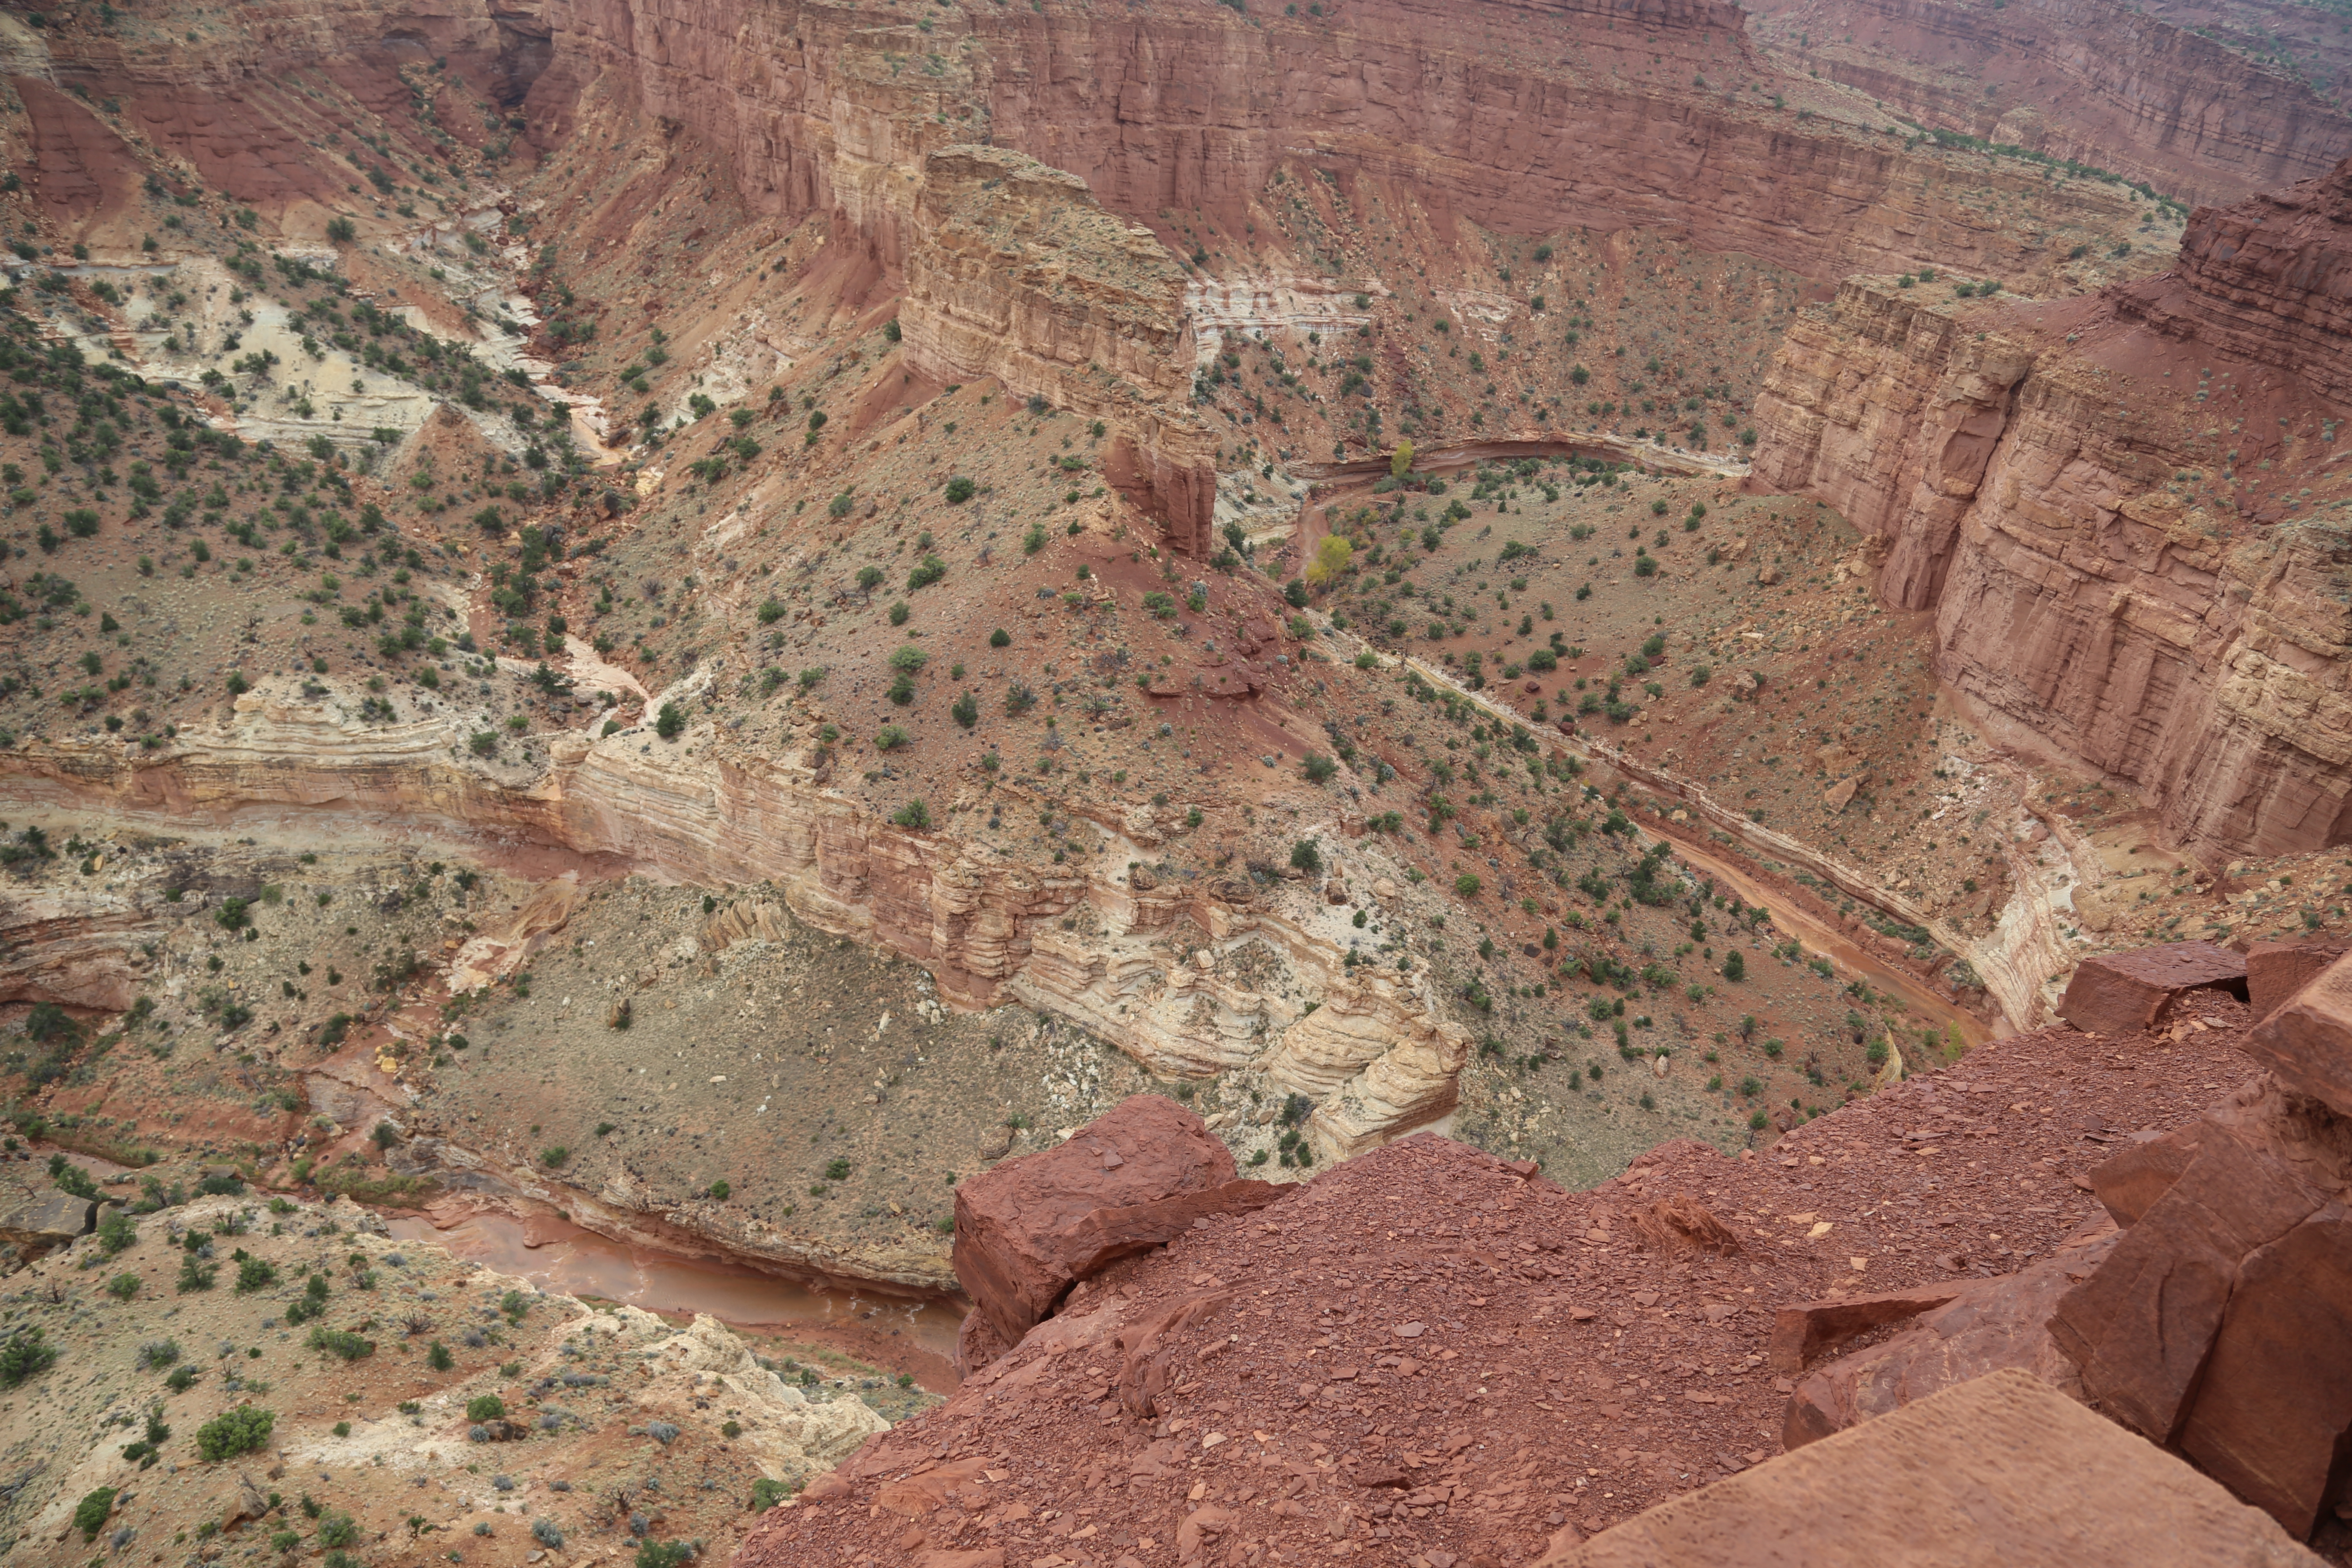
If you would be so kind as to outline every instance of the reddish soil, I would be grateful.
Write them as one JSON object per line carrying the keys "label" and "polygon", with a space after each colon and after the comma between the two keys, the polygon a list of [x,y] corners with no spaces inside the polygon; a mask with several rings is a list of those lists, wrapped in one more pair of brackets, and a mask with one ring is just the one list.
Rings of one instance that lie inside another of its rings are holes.
{"label": "reddish soil", "polygon": [[[1596,1190],[1570,1194],[1475,1149],[1419,1136],[1344,1164],[1263,1213],[1212,1222],[1167,1248],[1113,1267],[945,1405],[898,1426],[790,1510],[779,1510],[743,1549],[746,1568],[910,1561],[999,1547],[1010,1561],[1076,1564],[1294,1561],[1301,1552],[1465,1565],[1527,1562],[1562,1529],[1590,1532],[1776,1453],[1788,1384],[1763,1363],[1775,1306],[1836,1294],[2007,1271],[2051,1250],[2096,1210],[2075,1177],[2138,1132],[2183,1123],[2247,1070],[2234,1046],[2246,1015],[2234,1000],[2197,996],[2175,1039],[2042,1030],[1981,1047],[1955,1068],[1817,1118],[1759,1158],[1731,1159],[1692,1141],[1665,1143]],[[1738,1252],[1721,1257],[1643,1232],[1652,1205],[1692,1197],[1738,1236]],[[1153,1340],[1144,1331],[1190,1305]]]}

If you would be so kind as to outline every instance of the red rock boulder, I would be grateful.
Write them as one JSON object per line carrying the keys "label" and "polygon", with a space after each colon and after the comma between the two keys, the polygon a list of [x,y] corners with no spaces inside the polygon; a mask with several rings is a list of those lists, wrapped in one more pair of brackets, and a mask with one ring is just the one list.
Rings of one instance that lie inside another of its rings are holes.
{"label": "red rock boulder", "polygon": [[2294,941],[2253,942],[2246,954],[2249,1008],[2256,1020],[2265,1019],[2347,952],[2346,942],[2326,937]]}
{"label": "red rock boulder", "polygon": [[1053,1313],[1071,1286],[1118,1258],[1161,1245],[1202,1217],[1265,1206],[1290,1190],[1272,1184],[1239,1180],[1232,1154],[1192,1111],[1164,1097],[1145,1095],[1129,1098],[1054,1148],[1001,1164],[957,1187],[953,1263],[960,1281],[1004,1346],[1015,1345],[1031,1328]]}
{"label": "red rock boulder", "polygon": [[2338,958],[2250,1031],[2242,1048],[2290,1091],[2321,1100],[2340,1115],[2352,1116],[2352,953]]}
{"label": "red rock boulder", "polygon": [[[2090,1181],[2127,1230],[2096,1272],[2064,1294],[2049,1321],[2051,1337],[2080,1368],[2083,1391],[2106,1413],[2181,1452],[2296,1535],[2307,1535],[2343,1493],[2352,1435],[2352,1120],[2273,1073],[2239,1090],[2199,1123],[2128,1152]],[[2304,1008],[2302,1043],[2323,1060],[2340,1060],[2352,1047],[2352,1029],[2326,1023],[2336,1005],[2309,987],[2271,1022]]]}
{"label": "red rock boulder", "polygon": [[2247,996],[2247,961],[2244,956],[2209,942],[2191,941],[2088,958],[2079,964],[2057,1009],[2060,1016],[2079,1030],[2105,1035],[2129,1034],[2152,1028],[2179,996],[2188,991],[2210,987],[2226,990],[2242,1000]]}
{"label": "red rock boulder", "polygon": [[1798,1382],[1784,1416],[1783,1446],[1790,1450],[1906,1406],[1948,1388],[2003,1369],[2024,1372],[2064,1394],[2081,1396],[2078,1372],[2047,1331],[2051,1312],[2065,1291],[2092,1274],[2118,1240],[2118,1232],[2102,1215],[2049,1257],[2013,1275],[1781,1311],[1770,1346],[1775,1366],[1787,1371],[1788,1352],[1800,1339],[1829,1341],[1841,1330],[1858,1331],[1901,1319],[1903,1307],[1925,1302],[1911,1323],[1873,1345],[1822,1365]]}

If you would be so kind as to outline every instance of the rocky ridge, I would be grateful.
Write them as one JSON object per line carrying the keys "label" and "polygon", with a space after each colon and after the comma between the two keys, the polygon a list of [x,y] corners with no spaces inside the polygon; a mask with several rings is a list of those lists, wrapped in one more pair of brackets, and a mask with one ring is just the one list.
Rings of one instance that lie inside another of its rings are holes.
{"label": "rocky ridge", "polygon": [[2013,1037],[1802,1126],[1760,1160],[1670,1142],[1592,1192],[1564,1193],[1524,1168],[1431,1136],[1401,1141],[1297,1187],[1271,1206],[1204,1218],[1158,1251],[1110,1265],[941,1407],[894,1430],[791,1508],[770,1514],[744,1552],[755,1566],[859,1560],[1112,1562],[1169,1549],[1199,1561],[1302,1549],[1498,1563],[1527,1562],[1675,1495],[1760,1464],[1780,1447],[1790,1381],[1779,1348],[1790,1303],[1869,1303],[1924,1289],[2000,1288],[2000,1270],[2066,1259],[2072,1237],[2107,1222],[2084,1174],[2113,1149],[2183,1124],[2249,1064],[2231,1048],[2246,1012],[2233,998],[2195,993],[2164,1035],[2101,1038],[2058,1028]]}
{"label": "rocky ridge", "polygon": [[[656,756],[640,731],[555,737],[543,771],[487,763],[464,753],[461,724],[436,718],[390,727],[343,724],[278,680],[238,698],[234,718],[212,733],[190,731],[164,758],[65,746],[26,756],[5,782],[8,797],[21,805],[106,811],[158,824],[193,815],[227,823],[247,813],[396,818],[465,837],[511,836],[573,854],[586,866],[638,866],[708,884],[771,882],[795,917],[923,963],[947,999],[971,1008],[1010,998],[1069,1017],[1157,1071],[1191,1075],[1255,1063],[1277,1084],[1320,1100],[1307,1131],[1325,1158],[1344,1157],[1445,1113],[1469,1048],[1467,1033],[1430,1005],[1426,976],[1348,963],[1294,910],[1239,880],[1139,889],[1119,862],[1045,875],[997,865],[982,848],[891,823],[824,787],[814,731],[789,751],[754,755],[704,730]],[[1220,977],[1209,952],[1184,962],[1161,945],[1181,914],[1219,948],[1255,942],[1277,952],[1321,1005],[1310,1008]],[[1083,907],[1098,925],[1083,939],[1060,926]]]}

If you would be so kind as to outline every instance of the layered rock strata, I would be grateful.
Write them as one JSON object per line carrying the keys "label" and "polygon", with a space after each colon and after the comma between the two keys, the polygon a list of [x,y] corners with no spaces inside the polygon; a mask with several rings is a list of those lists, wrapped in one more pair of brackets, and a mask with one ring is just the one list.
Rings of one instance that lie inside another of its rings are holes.
{"label": "layered rock strata", "polygon": [[2324,180],[2196,217],[2177,273],[2069,304],[1972,303],[1887,279],[1850,279],[1831,307],[1806,310],[1783,344],[1758,407],[1761,440],[1751,490],[1810,495],[1840,510],[1869,538],[1879,559],[1878,595],[1889,605],[1936,612],[1937,672],[2001,738],[2023,740],[2142,790],[2185,847],[2203,857],[2289,852],[2339,842],[2352,832],[2352,616],[2342,590],[2352,576],[2352,531],[2322,517],[2296,487],[2326,482],[2335,420],[2351,387],[2352,163]]}
{"label": "layered rock strata", "polygon": [[[158,823],[223,823],[294,814],[379,835],[386,823],[488,846],[516,841],[572,853],[593,868],[649,868],[703,884],[767,883],[799,919],[906,956],[932,971],[944,998],[971,1008],[1013,1001],[1066,1016],[1160,1074],[1190,1078],[1246,1068],[1319,1102],[1305,1131],[1322,1156],[1340,1159],[1442,1116],[1454,1106],[1468,1037],[1433,1005],[1421,974],[1355,965],[1239,878],[1148,889],[1130,885],[1112,860],[1046,873],[1000,865],[991,854],[946,835],[899,828],[824,785],[814,729],[781,753],[732,747],[706,729],[651,753],[626,738],[555,737],[544,766],[499,768],[466,755],[461,725],[433,721],[383,726],[344,725],[280,679],[237,698],[233,718],[153,754],[111,744],[37,746],[15,752],[0,798]],[[1253,981],[1236,979],[1220,961],[1246,951]]]}
{"label": "layered rock strata", "polygon": [[[725,158],[748,200],[784,213],[839,210],[896,266],[914,195],[904,187],[931,150],[957,142],[1014,147],[1083,178],[1110,209],[1147,222],[1189,208],[1237,229],[1276,166],[1298,159],[1345,181],[1360,174],[1409,184],[1434,206],[1506,231],[1667,224],[1704,248],[1760,255],[1816,277],[1836,275],[1854,263],[1936,258],[2014,277],[2052,260],[2022,233],[1979,222],[1933,161],[1885,139],[1770,107],[1733,86],[1768,75],[1734,6],[1697,0],[1655,5],[1488,4],[1476,16],[1515,40],[1499,54],[1458,6],[1409,0],[1245,16],[1224,7],[1152,3],[1106,13],[1057,5],[948,12],[927,32],[826,0],[749,10],[707,0],[549,0],[555,56],[530,99],[537,135],[560,138],[577,97],[593,80],[625,83],[647,110],[683,124]],[[2031,196],[2060,226],[2120,199],[2111,191],[2049,192],[2031,169],[1972,169],[1967,184]]]}
{"label": "layered rock strata", "polygon": [[1752,8],[1769,21],[1768,47],[1789,47],[1790,56],[1927,125],[2105,169],[2193,202],[2221,202],[2322,173],[2352,151],[2352,122],[2294,73],[2257,60],[2193,31],[2191,18],[2103,0],[1771,0]]}
{"label": "layered rock strata", "polygon": [[1147,510],[1164,520],[1178,548],[1198,554],[1209,548],[1214,497],[1214,438],[1190,407],[1190,384],[1197,354],[1184,306],[1185,273],[1150,232],[1104,211],[1081,179],[1021,153],[986,146],[957,145],[927,156],[906,254],[906,291],[899,318],[909,363],[942,383],[994,377],[1017,396],[1036,395],[1086,418],[1114,423],[1123,433],[1110,464]]}

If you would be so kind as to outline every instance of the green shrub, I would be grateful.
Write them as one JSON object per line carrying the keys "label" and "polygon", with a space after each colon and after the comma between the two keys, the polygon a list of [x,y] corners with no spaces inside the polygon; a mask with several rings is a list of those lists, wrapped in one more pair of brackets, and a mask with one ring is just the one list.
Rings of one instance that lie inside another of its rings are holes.
{"label": "green shrub", "polygon": [[673,701],[667,701],[661,705],[656,720],[656,728],[657,735],[664,741],[675,740],[685,729],[688,721],[686,713]]}
{"label": "green shrub", "polygon": [[93,1540],[105,1524],[112,1510],[119,1489],[111,1487],[100,1487],[84,1495],[76,1507],[72,1520],[73,1525],[83,1532],[86,1542]]}
{"label": "green shrub", "polygon": [[1292,868],[1310,875],[1319,874],[1323,868],[1323,862],[1317,841],[1311,837],[1295,841],[1290,853],[1289,863]]}
{"label": "green shrub", "polygon": [[0,1347],[0,1387],[14,1388],[48,1369],[58,1359],[58,1351],[45,1342],[45,1331],[37,1325],[18,1328]]}
{"label": "green shrub", "polygon": [[945,487],[944,499],[950,504],[960,505],[970,499],[975,492],[976,489],[974,481],[968,478],[959,476],[950,479]]}
{"label": "green shrub", "polygon": [[110,1214],[100,1226],[97,1232],[102,1251],[109,1257],[117,1255],[133,1246],[137,1239],[136,1226],[126,1214],[118,1209]]}
{"label": "green shrub", "polygon": [[448,1372],[455,1362],[452,1354],[445,1343],[436,1340],[431,1343],[426,1358],[428,1365],[436,1372]]}
{"label": "green shrub", "polygon": [[723,1179],[712,1182],[708,1190],[710,1198],[721,1201],[727,1200],[731,1194],[731,1184],[727,1181]]}
{"label": "green shrub", "polygon": [[236,1293],[250,1293],[268,1287],[277,1281],[277,1270],[274,1265],[261,1258],[247,1257],[239,1259],[237,1278],[234,1289]]}
{"label": "green shrub", "polygon": [[1727,955],[1720,973],[1727,980],[1736,982],[1744,980],[1746,967],[1743,954],[1735,949]]}
{"label": "green shrub", "polygon": [[106,1291],[119,1300],[126,1303],[133,1299],[141,1288],[142,1282],[139,1275],[125,1272],[109,1280],[105,1288]]}
{"label": "green shrub", "polygon": [[307,1342],[310,1347],[351,1362],[368,1356],[376,1349],[375,1343],[351,1331],[328,1328],[323,1325],[313,1325]]}
{"label": "green shrub", "polygon": [[338,1510],[327,1513],[319,1523],[316,1537],[321,1546],[330,1548],[345,1547],[355,1543],[360,1534],[359,1527],[350,1513]]}
{"label": "green shrub", "polygon": [[641,1544],[635,1560],[635,1568],[681,1568],[695,1556],[695,1549],[690,1543],[683,1542],[662,1542],[648,1539]]}
{"label": "green shrub", "polygon": [[468,1400],[466,1409],[467,1419],[471,1423],[479,1424],[504,1418],[506,1408],[501,1398],[495,1394],[481,1394]]}
{"label": "green shrub", "polygon": [[563,1145],[554,1145],[542,1150],[541,1155],[541,1163],[550,1169],[559,1169],[567,1163],[569,1156],[568,1147]]}
{"label": "green shrub", "polygon": [[196,1447],[201,1458],[210,1462],[260,1449],[267,1445],[274,1426],[274,1412],[247,1405],[227,1411],[201,1426],[196,1435]]}

